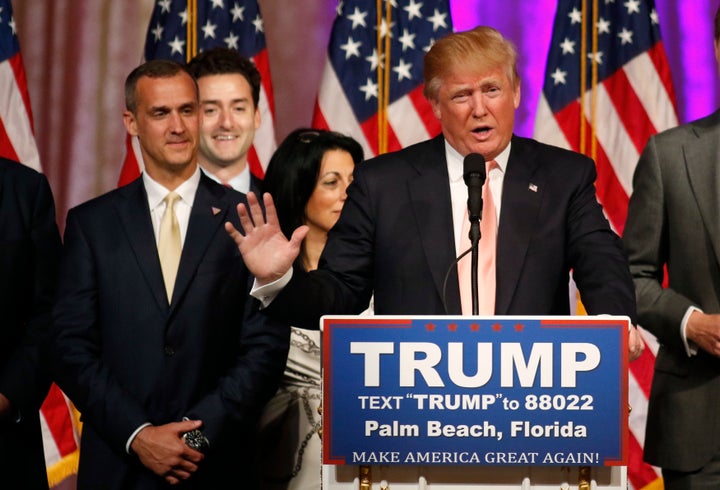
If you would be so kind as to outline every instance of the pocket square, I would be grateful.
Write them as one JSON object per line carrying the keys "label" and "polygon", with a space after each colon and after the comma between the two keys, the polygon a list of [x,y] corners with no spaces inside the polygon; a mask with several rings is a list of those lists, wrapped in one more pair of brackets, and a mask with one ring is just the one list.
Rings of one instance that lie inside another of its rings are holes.
{"label": "pocket square", "polygon": [[215,206],[211,207],[212,212],[213,216],[214,216],[221,212],[220,208],[214,207]]}

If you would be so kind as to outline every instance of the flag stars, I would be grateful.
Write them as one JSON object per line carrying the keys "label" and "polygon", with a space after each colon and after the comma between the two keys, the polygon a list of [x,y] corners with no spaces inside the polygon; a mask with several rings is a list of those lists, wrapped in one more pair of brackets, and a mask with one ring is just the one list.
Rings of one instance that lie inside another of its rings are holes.
{"label": "flag stars", "polygon": [[415,49],[415,45],[414,40],[417,34],[411,34],[407,29],[403,29],[403,34],[398,40],[402,45],[402,49],[404,53],[408,49]]}
{"label": "flag stars", "polygon": [[434,9],[433,15],[427,19],[427,20],[433,24],[433,32],[437,31],[440,27],[447,28],[446,18],[448,13],[439,13],[438,9]]}
{"label": "flag stars", "polygon": [[378,98],[378,85],[374,83],[369,77],[364,85],[359,87],[359,90],[365,94],[365,101],[367,101],[373,97]]}
{"label": "flag stars", "polygon": [[395,24],[394,22],[390,22],[389,28],[385,18],[384,17],[381,21],[380,28],[380,34],[382,38],[389,36],[392,38],[392,30]]}
{"label": "flag stars", "polygon": [[215,39],[215,30],[217,29],[217,25],[211,23],[211,22],[208,18],[205,25],[201,28],[203,32],[204,36],[205,40],[206,39],[210,38]]}
{"label": "flag stars", "polygon": [[385,57],[383,53],[383,55],[379,57],[378,53],[376,48],[374,48],[371,55],[365,58],[370,64],[371,66],[370,70],[372,71],[376,70],[379,64],[380,60],[380,57],[383,61]]}
{"label": "flag stars", "polygon": [[561,49],[563,54],[574,54],[575,52],[574,45],[575,47],[575,42],[566,37],[560,45],[559,45]]}
{"label": "flag stars", "polygon": [[406,6],[402,8],[408,12],[409,20],[412,21],[414,17],[421,18],[423,17],[420,11],[422,7],[423,3],[419,2],[415,2],[415,0],[410,0],[410,3]]}
{"label": "flag stars", "polygon": [[345,52],[345,58],[346,60],[354,56],[360,57],[359,47],[363,44],[359,41],[354,41],[352,37],[349,37],[347,42],[339,47]]}
{"label": "flag stars", "polygon": [[223,0],[211,0],[212,8],[218,8],[222,10],[224,9],[224,4]]}
{"label": "flag stars", "polygon": [[656,10],[654,9],[653,9],[650,14],[650,17],[652,25],[658,25],[659,23],[659,18]]}
{"label": "flag stars", "polygon": [[231,49],[238,49],[238,46],[239,36],[238,36],[232,32],[230,32],[228,37],[224,38],[223,40],[226,44],[227,47]]}
{"label": "flag stars", "polygon": [[177,53],[182,55],[184,51],[184,49],[185,41],[180,40],[177,35],[176,35],[173,41],[169,42],[168,45],[170,46],[171,50],[171,54],[173,54]]}
{"label": "flag stars", "polygon": [[567,72],[562,70],[559,67],[550,75],[554,82],[554,85],[558,85],[560,84],[564,85],[566,84],[566,80]]}
{"label": "flag stars", "polygon": [[621,32],[617,34],[617,37],[619,37],[621,41],[621,45],[630,44],[634,43],[633,42],[632,38],[633,36],[633,32],[628,30],[626,29],[628,28],[624,28]]}
{"label": "flag stars", "polygon": [[162,25],[158,22],[155,28],[151,31],[153,36],[155,40],[155,42],[159,42],[161,40],[164,29]]}
{"label": "flag stars", "polygon": [[237,2],[236,2],[230,12],[232,15],[232,21],[234,22],[238,21],[242,22],[244,19],[244,13],[245,7],[243,7],[239,6]]}
{"label": "flag stars", "polygon": [[11,17],[9,24],[11,31],[13,35],[16,35],[16,24],[14,18],[15,17]]}
{"label": "flag stars", "polygon": [[596,25],[599,34],[609,34],[610,32],[610,22],[600,17]]}
{"label": "flag stars", "polygon": [[182,11],[179,12],[178,15],[181,19],[181,25],[187,25],[188,17],[188,12],[187,8]]}
{"label": "flag stars", "polygon": [[407,63],[401,58],[399,61],[398,65],[392,68],[392,72],[393,71],[398,74],[397,82],[399,82],[406,78],[409,80],[413,79],[409,71],[412,67],[412,63]]}
{"label": "flag stars", "polygon": [[359,26],[363,27],[363,28],[367,27],[365,20],[366,16],[368,15],[368,11],[361,12],[359,8],[356,5],[354,12],[346,17],[352,22],[352,28],[353,30]]}
{"label": "flag stars", "polygon": [[602,58],[604,54],[602,51],[600,51],[596,52],[588,53],[588,59],[602,66],[603,62]]}
{"label": "flag stars", "polygon": [[636,13],[640,13],[640,5],[639,0],[629,0],[623,4],[627,9],[628,10],[628,14]]}
{"label": "flag stars", "polygon": [[171,0],[159,0],[157,4],[161,9],[161,13],[170,13],[171,9]]}
{"label": "flag stars", "polygon": [[259,13],[258,14],[252,22],[255,28],[255,33],[264,32],[263,22],[261,17]]}
{"label": "flag stars", "polygon": [[568,16],[571,20],[571,24],[580,24],[582,21],[582,15],[581,11],[576,8],[572,8],[574,9],[568,14]]}

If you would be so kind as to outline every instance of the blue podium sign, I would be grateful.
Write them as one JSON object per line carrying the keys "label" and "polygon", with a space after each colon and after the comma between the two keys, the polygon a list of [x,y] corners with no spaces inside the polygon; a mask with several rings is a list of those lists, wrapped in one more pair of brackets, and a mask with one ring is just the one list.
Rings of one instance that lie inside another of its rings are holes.
{"label": "blue podium sign", "polygon": [[465,464],[474,465],[627,465],[627,334],[630,320],[625,317],[407,317],[381,316],[373,317],[325,316],[320,323],[323,333],[323,460],[324,464],[397,465]]}

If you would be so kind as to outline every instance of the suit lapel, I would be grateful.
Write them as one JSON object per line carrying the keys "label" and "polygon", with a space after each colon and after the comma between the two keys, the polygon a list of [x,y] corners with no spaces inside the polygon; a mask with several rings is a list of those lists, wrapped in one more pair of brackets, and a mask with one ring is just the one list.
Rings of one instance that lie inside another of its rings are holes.
{"label": "suit lapel", "polygon": [[702,125],[694,125],[693,130],[698,139],[683,144],[684,163],[688,173],[690,187],[711,240],[716,254],[716,258],[720,263],[720,224],[717,219],[720,214],[720,180],[718,176],[720,161],[720,144],[720,111],[704,121]]}
{"label": "suit lapel", "polygon": [[452,267],[449,274],[445,294],[443,294],[446,273],[456,257],[455,252],[454,241],[446,238],[454,236],[448,172],[444,148],[444,138],[436,137],[423,150],[429,150],[413,163],[419,174],[416,178],[408,181],[408,189],[421,242],[435,286],[440,297],[446,296],[448,314],[460,314],[461,310],[457,271],[456,267]]}
{"label": "suit lapel", "polygon": [[496,315],[506,315],[522,270],[532,233],[536,227],[537,216],[542,199],[544,186],[541,175],[536,172],[539,160],[538,155],[533,155],[527,146],[517,138],[513,138],[511,150],[504,178],[498,235],[496,266],[497,287],[496,292]]}
{"label": "suit lapel", "polygon": [[[185,293],[209,245],[216,235],[218,230],[224,222],[230,205],[222,199],[223,191],[219,184],[215,184],[206,176],[202,174],[190,215],[186,237],[184,243],[171,305],[171,313],[178,306],[179,300]],[[219,188],[220,192],[212,192]]]}
{"label": "suit lapel", "polygon": [[167,310],[167,299],[153,230],[148,206],[147,197],[141,177],[131,183],[119,189],[119,197],[116,201],[116,208],[122,225],[128,237],[129,242],[139,266],[158,305],[161,310]]}

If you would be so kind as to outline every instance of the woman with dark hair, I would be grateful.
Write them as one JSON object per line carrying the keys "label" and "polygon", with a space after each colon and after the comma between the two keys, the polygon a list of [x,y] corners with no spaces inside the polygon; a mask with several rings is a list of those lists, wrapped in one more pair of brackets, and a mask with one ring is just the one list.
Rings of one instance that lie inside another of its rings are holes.
{"label": "woman with dark hair", "polygon": [[[352,179],[354,167],[363,160],[363,149],[354,139],[336,132],[301,128],[289,134],[277,149],[269,163],[263,184],[264,190],[272,195],[281,228],[288,238],[299,225],[308,225],[309,231],[303,242],[297,265],[307,270],[316,269],[330,229],[338,219],[346,198],[346,190]],[[320,350],[320,331],[292,327],[291,331],[290,350],[282,383],[277,393],[266,407],[260,425],[259,439],[260,443],[259,460],[262,470],[262,489],[317,490],[320,486],[321,463],[320,418],[318,411],[321,400]]]}

